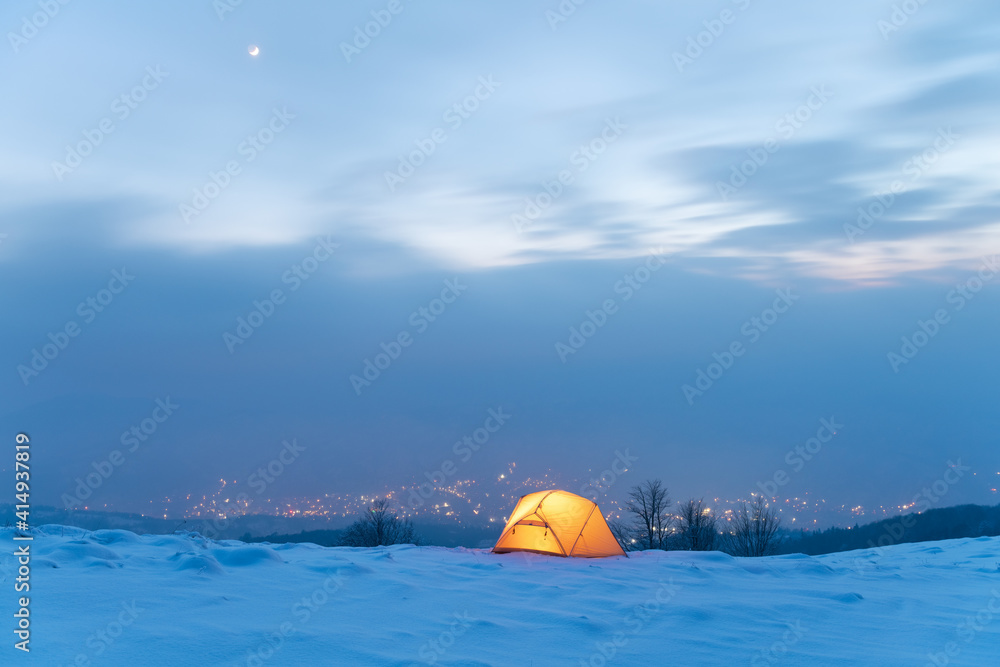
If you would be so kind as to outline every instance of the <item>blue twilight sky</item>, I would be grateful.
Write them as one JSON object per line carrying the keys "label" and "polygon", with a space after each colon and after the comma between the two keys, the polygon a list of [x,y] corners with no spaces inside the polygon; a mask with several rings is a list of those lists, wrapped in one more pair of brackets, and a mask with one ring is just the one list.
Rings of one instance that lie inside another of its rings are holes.
{"label": "blue twilight sky", "polygon": [[[850,505],[905,504],[957,460],[973,468],[939,503],[996,502],[1000,467],[997,398],[1000,250],[1000,8],[993,2],[693,2],[305,2],[61,3],[13,0],[2,7],[0,175],[0,423],[9,438],[22,429],[35,439],[35,502],[53,503],[117,448],[126,461],[93,498],[121,509],[143,509],[151,500],[212,492],[220,478],[244,479],[292,438],[307,448],[268,491],[278,495],[376,491],[412,482],[452,459],[460,476],[492,480],[513,461],[525,476],[552,470],[572,491],[626,449],[639,460],[608,493],[616,497],[644,477],[662,477],[678,496],[743,496],[780,470],[790,475],[779,496],[809,494]],[[466,462],[452,448],[500,407],[511,417]],[[844,425],[836,437],[800,469],[786,454],[816,434],[823,418]],[[280,302],[257,329],[238,324],[277,289]],[[120,435],[145,419],[157,431],[131,452]],[[180,406],[160,425],[152,421],[156,398]],[[377,356],[402,334],[411,343],[393,359]],[[388,366],[362,384],[367,361]]]}

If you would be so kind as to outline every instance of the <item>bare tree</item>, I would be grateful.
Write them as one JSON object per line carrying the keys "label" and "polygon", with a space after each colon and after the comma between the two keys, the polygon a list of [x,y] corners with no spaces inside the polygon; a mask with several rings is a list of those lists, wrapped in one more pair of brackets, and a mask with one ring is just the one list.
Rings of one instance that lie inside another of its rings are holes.
{"label": "bare tree", "polygon": [[763,495],[754,495],[750,502],[743,501],[734,513],[727,536],[726,551],[736,556],[760,557],[773,553],[778,543],[777,532],[780,526],[780,518],[776,510],[770,506]]}
{"label": "bare tree", "polygon": [[671,518],[667,511],[671,503],[668,491],[662,484],[661,480],[648,480],[630,490],[626,508],[634,517],[634,539],[638,549],[667,549],[671,526]]}
{"label": "bare tree", "polygon": [[341,546],[368,547],[416,543],[415,531],[409,518],[402,521],[390,507],[387,499],[377,499],[370,505],[365,513],[347,528],[341,540]]}
{"label": "bare tree", "polygon": [[678,534],[678,541],[681,549],[697,551],[709,551],[714,549],[718,538],[717,517],[704,503],[703,499],[696,500],[692,499],[680,507]]}

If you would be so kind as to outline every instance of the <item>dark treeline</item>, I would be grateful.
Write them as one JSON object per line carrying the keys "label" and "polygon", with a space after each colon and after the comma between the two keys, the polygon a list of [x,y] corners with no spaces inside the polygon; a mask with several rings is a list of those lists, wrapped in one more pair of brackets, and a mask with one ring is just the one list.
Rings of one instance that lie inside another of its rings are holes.
{"label": "dark treeline", "polygon": [[821,531],[789,531],[779,545],[776,554],[801,553],[812,555],[871,548],[895,544],[1000,535],[1000,506],[962,505],[952,507],[932,509],[920,514],[913,513],[850,528],[831,528]]}

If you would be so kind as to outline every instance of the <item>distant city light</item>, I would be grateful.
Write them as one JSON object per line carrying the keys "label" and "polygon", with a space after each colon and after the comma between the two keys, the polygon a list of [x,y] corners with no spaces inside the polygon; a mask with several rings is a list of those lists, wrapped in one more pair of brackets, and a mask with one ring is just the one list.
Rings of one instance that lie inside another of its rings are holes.
{"label": "distant city light", "polygon": [[[175,498],[165,497],[158,501],[149,500],[150,511],[142,516],[183,519],[240,517],[245,515],[306,518],[344,521],[365,512],[376,498],[387,498],[398,504],[398,512],[407,518],[422,519],[432,518],[474,525],[488,525],[506,519],[506,515],[518,497],[532,492],[552,488],[577,489],[583,480],[565,480],[551,472],[542,473],[539,477],[520,476],[516,472],[516,462],[506,465],[506,472],[483,481],[475,479],[452,479],[444,486],[434,487],[428,502],[411,508],[405,500],[427,483],[416,481],[408,485],[375,493],[370,490],[363,493],[330,492],[318,496],[277,498],[233,497],[227,486],[238,482],[219,479],[219,486],[214,493],[200,496],[190,493]],[[914,510],[917,502],[868,508],[862,505],[836,504],[804,492],[803,497],[771,498],[788,523],[814,530],[824,525],[852,527],[862,517],[871,521],[904,514]],[[600,499],[601,508],[608,518],[626,516],[625,497],[631,484],[622,484]],[[704,512],[715,512],[721,519],[730,520],[735,506],[746,499],[714,497],[713,508],[704,508]],[[107,511],[123,511],[110,503],[101,508]],[[997,486],[987,489],[990,494],[998,494]],[[750,493],[751,499],[761,494]]]}

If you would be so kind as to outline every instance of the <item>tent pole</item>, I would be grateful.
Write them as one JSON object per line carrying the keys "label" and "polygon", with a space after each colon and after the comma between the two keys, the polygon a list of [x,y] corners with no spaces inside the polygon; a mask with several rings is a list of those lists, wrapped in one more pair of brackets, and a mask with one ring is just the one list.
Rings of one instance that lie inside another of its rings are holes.
{"label": "tent pole", "polygon": [[598,504],[594,503],[590,513],[589,513],[587,518],[584,522],[577,537],[572,546],[570,554],[574,550],[577,543],[582,535],[582,533],[585,529],[593,513],[597,509],[597,505]]}

